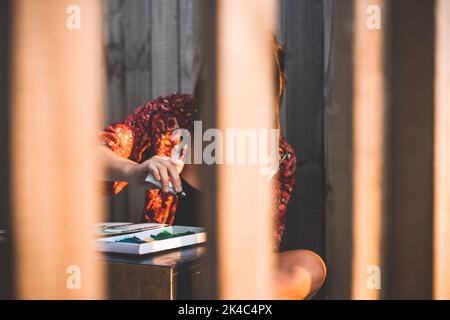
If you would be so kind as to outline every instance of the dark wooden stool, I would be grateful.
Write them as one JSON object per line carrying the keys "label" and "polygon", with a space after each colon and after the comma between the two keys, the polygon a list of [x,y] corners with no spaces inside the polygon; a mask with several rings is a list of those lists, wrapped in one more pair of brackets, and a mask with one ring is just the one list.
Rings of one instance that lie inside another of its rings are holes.
{"label": "dark wooden stool", "polygon": [[170,300],[179,299],[193,299],[199,292],[202,279],[204,273],[206,246],[204,243],[200,245],[187,247],[164,252],[139,256],[120,254],[105,253],[102,260],[104,261],[108,275],[109,299],[166,299]]}

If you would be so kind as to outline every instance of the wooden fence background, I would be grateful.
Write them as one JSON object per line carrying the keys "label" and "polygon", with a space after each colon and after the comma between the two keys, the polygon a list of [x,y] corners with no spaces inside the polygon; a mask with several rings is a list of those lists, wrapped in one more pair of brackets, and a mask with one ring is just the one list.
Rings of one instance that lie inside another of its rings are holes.
{"label": "wooden fence background", "polygon": [[[288,211],[287,227],[282,249],[309,249],[325,256],[325,190],[324,143],[325,77],[328,71],[331,34],[331,16],[332,0],[279,0],[278,38],[288,50],[287,67],[287,86],[282,107],[281,120],[284,133],[296,151],[298,160],[297,183]],[[121,119],[132,111],[135,107],[161,95],[166,95],[174,91],[192,92],[200,63],[199,40],[199,24],[201,0],[137,0],[131,1],[107,0],[105,10],[105,41],[107,56],[108,90],[107,123]],[[141,221],[143,201],[143,191],[138,188],[128,188],[120,194],[110,198],[110,219],[117,221]]]}
{"label": "wooden fence background", "polygon": [[[105,43],[107,55],[107,87],[108,91],[107,114],[107,122],[111,123],[122,119],[140,105],[159,96],[163,96],[175,91],[188,93],[192,92],[195,81],[200,60],[198,45],[198,27],[199,16],[198,12],[199,0],[135,0],[131,1],[115,0],[107,0],[105,8]],[[143,189],[127,187],[122,193],[110,198],[110,220],[141,222],[144,197]]]}
{"label": "wooden fence background", "polygon": [[[1,151],[0,156],[0,178],[2,182],[0,185],[0,230],[9,230],[9,234],[13,233],[10,222],[12,218],[10,215],[11,211],[10,170],[10,154],[6,151],[11,149],[10,138],[11,138],[10,129],[10,109],[7,107],[10,102],[10,60],[11,56],[10,51],[12,36],[10,32],[10,27],[12,23],[12,19],[11,15],[12,9],[12,0],[0,1],[0,107],[0,146]],[[10,237],[0,233],[0,300],[10,299],[14,296],[13,281],[15,275],[14,271],[13,252],[13,245]]]}
{"label": "wooden fence background", "polygon": [[[352,43],[354,32],[358,26],[354,24],[354,0],[280,0],[278,36],[288,49],[288,84],[283,103],[282,118],[283,131],[296,150],[299,161],[297,183],[288,211],[288,222],[283,249],[308,248],[322,254],[328,265],[328,278],[326,284],[326,298],[351,298],[352,266],[352,126],[353,69]],[[391,189],[396,195],[389,200],[388,238],[392,244],[386,254],[388,275],[382,282],[388,287],[382,298],[429,298],[431,294],[430,280],[433,276],[436,283],[442,279],[431,272],[431,246],[432,204],[429,191],[432,180],[429,154],[432,143],[431,118],[432,108],[425,110],[424,105],[433,106],[432,85],[433,11],[434,1],[398,0],[389,8],[388,27],[392,23],[396,28],[389,38],[391,48],[386,54],[394,68],[390,68],[390,78],[399,80],[391,89],[397,94],[396,101],[389,101],[399,107],[390,116],[389,126],[399,129],[390,133],[393,159],[389,178],[393,181],[408,181],[407,184],[392,184]],[[155,97],[175,91],[192,92],[200,62],[199,41],[199,7],[202,0],[105,0],[105,39],[108,97],[106,124],[122,119],[136,107]],[[9,105],[9,53],[11,37],[8,29],[11,21],[11,0],[0,1],[0,75],[0,99],[2,105]],[[131,188],[109,199],[111,221],[140,221],[143,207],[143,190]],[[14,298],[14,257],[10,241],[0,240],[0,298]],[[4,165],[0,167],[0,176],[4,182],[0,189],[0,229],[9,229],[8,235],[14,231],[10,223],[11,204],[8,183],[10,176],[10,162],[8,153],[3,152],[0,157]],[[0,108],[0,144],[2,151],[10,147],[9,108]],[[402,163],[404,154],[409,155],[407,167]],[[448,26],[441,21],[441,32],[448,31]],[[413,191],[420,195],[403,201]],[[425,168],[419,176],[415,168]],[[422,140],[411,138],[419,135]],[[441,19],[446,19],[443,11]]]}

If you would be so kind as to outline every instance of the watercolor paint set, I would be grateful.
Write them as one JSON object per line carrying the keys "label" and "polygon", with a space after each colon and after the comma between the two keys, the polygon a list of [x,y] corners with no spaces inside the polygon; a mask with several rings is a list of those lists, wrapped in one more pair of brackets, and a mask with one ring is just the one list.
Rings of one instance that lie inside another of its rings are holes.
{"label": "watercolor paint set", "polygon": [[139,232],[116,236],[98,239],[96,241],[98,251],[128,254],[140,255],[164,251],[202,243],[206,242],[206,232],[205,228],[198,227],[178,226],[166,226],[162,225],[161,227]]}

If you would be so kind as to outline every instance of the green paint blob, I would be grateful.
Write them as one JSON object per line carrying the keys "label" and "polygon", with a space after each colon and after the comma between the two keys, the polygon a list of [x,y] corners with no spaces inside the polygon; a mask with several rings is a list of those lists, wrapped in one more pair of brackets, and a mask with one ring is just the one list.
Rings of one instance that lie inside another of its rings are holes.
{"label": "green paint blob", "polygon": [[[151,238],[156,241],[159,240],[164,240],[183,236],[195,234],[195,232],[189,231],[183,233],[173,234],[167,231],[162,231],[164,232],[161,232],[156,235],[151,235]],[[138,244],[142,244],[147,243],[150,241],[145,241],[135,236],[133,237],[125,238],[120,240],[114,241],[116,242],[127,243]]]}
{"label": "green paint blob", "polygon": [[159,233],[156,235],[151,235],[151,239],[152,238],[155,240],[162,240],[174,238],[183,236],[195,234],[191,231],[183,232],[185,233],[171,234],[171,233],[167,231],[162,231],[164,232]]}

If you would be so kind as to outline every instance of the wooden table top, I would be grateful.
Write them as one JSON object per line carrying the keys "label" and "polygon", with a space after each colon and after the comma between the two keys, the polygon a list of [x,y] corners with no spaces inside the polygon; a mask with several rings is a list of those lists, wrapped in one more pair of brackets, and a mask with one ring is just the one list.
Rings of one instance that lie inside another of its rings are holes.
{"label": "wooden table top", "polygon": [[206,244],[200,244],[198,245],[185,247],[161,252],[142,255],[136,255],[113,253],[103,253],[102,261],[112,263],[118,263],[159,267],[180,268],[201,262],[206,253]]}

